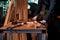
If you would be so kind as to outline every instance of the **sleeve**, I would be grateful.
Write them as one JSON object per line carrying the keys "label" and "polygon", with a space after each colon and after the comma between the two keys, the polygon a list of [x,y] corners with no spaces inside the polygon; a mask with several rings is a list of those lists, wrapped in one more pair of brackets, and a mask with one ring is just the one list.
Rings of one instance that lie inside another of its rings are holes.
{"label": "sleeve", "polygon": [[47,13],[44,18],[44,20],[46,20],[47,21],[49,17],[52,12],[53,11],[55,10],[53,10],[55,6],[55,0],[50,0],[50,4],[49,9]]}

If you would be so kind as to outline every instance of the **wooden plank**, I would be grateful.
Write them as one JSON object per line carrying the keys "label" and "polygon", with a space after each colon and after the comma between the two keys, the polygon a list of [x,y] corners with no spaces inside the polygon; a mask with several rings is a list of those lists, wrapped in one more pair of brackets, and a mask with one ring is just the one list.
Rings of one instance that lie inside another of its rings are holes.
{"label": "wooden plank", "polygon": [[22,40],[22,33],[20,33],[20,40]]}
{"label": "wooden plank", "polygon": [[7,30],[7,27],[8,29],[10,25],[12,29],[15,30],[47,30],[46,27],[41,27],[40,25],[40,28],[38,28],[34,26],[31,25],[33,24],[26,24],[22,26],[16,26],[15,28],[15,26],[11,24],[11,21],[9,24],[4,27],[4,26],[0,28],[0,30]]}
{"label": "wooden plank", "polygon": [[16,0],[16,14],[19,14],[19,19],[20,21],[23,20],[23,14],[22,16],[23,11],[22,13],[22,8],[23,0]]}
{"label": "wooden plank", "polygon": [[26,21],[27,23],[28,19],[28,0],[23,0],[23,15],[24,21]]}
{"label": "wooden plank", "polygon": [[19,40],[19,36],[18,33],[13,33],[13,40]]}
{"label": "wooden plank", "polygon": [[4,24],[4,26],[8,24],[9,20],[11,15],[10,15],[13,4],[13,1],[10,1],[7,13],[6,18]]}
{"label": "wooden plank", "polygon": [[13,5],[10,15],[10,20],[8,21],[14,21],[15,17],[16,13],[15,15],[15,10],[14,5]]}
{"label": "wooden plank", "polygon": [[13,40],[13,37],[12,32],[11,34],[10,32],[8,37],[10,37],[9,40]]}
{"label": "wooden plank", "polygon": [[[25,20],[25,16],[28,16],[24,14],[28,13],[27,12],[26,8],[27,10],[26,6],[25,2],[26,4],[26,0],[25,1],[23,0],[16,0],[16,11],[19,15],[19,20],[21,21],[22,20],[26,21],[27,17],[26,18]],[[22,33],[22,39],[19,40],[25,40],[25,36],[27,35]],[[24,20],[23,18],[24,16]],[[25,10],[26,10],[26,11],[25,12]],[[20,35],[21,35],[21,34],[20,33]],[[21,38],[21,37],[20,36],[20,38]]]}
{"label": "wooden plank", "polygon": [[27,40],[27,36],[26,33],[22,33],[22,40]]}

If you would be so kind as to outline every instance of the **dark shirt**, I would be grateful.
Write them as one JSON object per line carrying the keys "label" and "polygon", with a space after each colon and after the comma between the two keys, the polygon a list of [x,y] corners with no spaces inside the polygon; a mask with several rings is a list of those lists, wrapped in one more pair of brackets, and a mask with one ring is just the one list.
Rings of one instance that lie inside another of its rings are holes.
{"label": "dark shirt", "polygon": [[55,32],[60,32],[60,18],[56,17],[59,16],[60,16],[60,0],[56,0],[55,3],[54,9],[53,10],[54,12],[50,14],[50,16],[48,22],[48,26],[50,29],[50,31]]}

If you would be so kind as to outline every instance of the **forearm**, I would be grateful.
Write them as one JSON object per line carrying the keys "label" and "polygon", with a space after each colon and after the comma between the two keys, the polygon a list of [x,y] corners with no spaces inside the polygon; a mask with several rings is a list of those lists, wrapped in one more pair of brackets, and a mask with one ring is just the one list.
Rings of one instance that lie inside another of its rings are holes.
{"label": "forearm", "polygon": [[55,5],[55,0],[50,0],[50,6],[48,11],[44,18],[44,20],[46,20],[47,21],[49,17],[52,12],[53,11],[55,10],[53,10]]}

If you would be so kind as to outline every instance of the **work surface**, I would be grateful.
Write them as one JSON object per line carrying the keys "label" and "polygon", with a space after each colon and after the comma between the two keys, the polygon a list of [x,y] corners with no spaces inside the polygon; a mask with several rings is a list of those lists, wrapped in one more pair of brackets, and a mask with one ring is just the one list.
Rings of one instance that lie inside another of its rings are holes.
{"label": "work surface", "polygon": [[36,24],[30,23],[22,25],[18,24],[20,23],[13,25],[10,23],[8,24],[7,25],[0,28],[0,30],[46,30],[46,28],[43,24],[43,26],[38,26],[40,27],[36,26]]}

